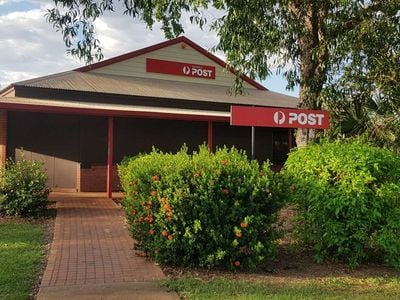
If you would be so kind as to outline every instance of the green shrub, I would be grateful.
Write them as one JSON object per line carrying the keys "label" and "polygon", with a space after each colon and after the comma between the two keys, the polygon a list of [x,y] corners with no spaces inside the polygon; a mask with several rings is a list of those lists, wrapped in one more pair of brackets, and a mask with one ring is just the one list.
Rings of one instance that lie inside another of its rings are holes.
{"label": "green shrub", "polygon": [[364,260],[370,259],[378,254],[383,254],[387,262],[396,267],[400,267],[400,211],[400,158],[391,152],[355,140],[347,141],[326,142],[298,149],[290,154],[284,168],[283,174],[292,182],[290,196],[291,201],[298,206],[298,230],[302,239],[313,245],[319,261],[329,258],[343,260],[354,266]]}
{"label": "green shrub", "polygon": [[149,154],[127,159],[118,167],[122,185],[126,193],[124,205],[134,238],[137,242],[136,247],[158,262],[175,265],[208,267],[221,266],[230,268],[253,267],[273,254],[276,233],[272,225],[276,219],[276,213],[282,204],[283,187],[279,175],[272,172],[266,163],[261,168],[256,161],[249,162],[245,154],[233,148],[229,150],[225,148],[217,150],[215,154],[210,153],[204,146],[190,156],[184,148],[176,154],[167,154],[154,150]]}
{"label": "green shrub", "polygon": [[47,197],[49,192],[46,185],[47,176],[43,169],[43,165],[36,161],[24,160],[15,162],[11,160],[7,160],[5,169],[2,170],[0,186],[0,213],[4,215],[15,216],[37,216],[43,213],[47,205]]}

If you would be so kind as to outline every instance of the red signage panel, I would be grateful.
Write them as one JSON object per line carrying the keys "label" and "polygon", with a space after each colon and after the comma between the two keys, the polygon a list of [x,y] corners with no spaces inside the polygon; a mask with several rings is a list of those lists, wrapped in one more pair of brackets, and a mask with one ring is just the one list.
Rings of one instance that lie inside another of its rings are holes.
{"label": "red signage panel", "polygon": [[168,61],[148,58],[146,60],[146,71],[156,73],[176,75],[183,76],[194,77],[206,79],[215,79],[216,70],[214,66],[201,65],[197,64],[185,63],[172,61]]}
{"label": "red signage panel", "polygon": [[231,106],[231,125],[242,126],[269,127],[298,128],[302,128],[325,129],[329,128],[329,114],[327,111],[317,110],[289,109],[275,108],[259,107],[237,106]]}

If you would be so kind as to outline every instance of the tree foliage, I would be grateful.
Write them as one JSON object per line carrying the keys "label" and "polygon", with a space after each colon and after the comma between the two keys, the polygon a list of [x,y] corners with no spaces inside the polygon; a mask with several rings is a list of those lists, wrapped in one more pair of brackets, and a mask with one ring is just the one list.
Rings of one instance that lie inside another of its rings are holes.
{"label": "tree foliage", "polygon": [[[399,45],[400,27],[399,29],[400,5],[398,0],[237,0],[186,0],[157,1],[151,0],[123,0],[124,14],[143,20],[150,28],[159,21],[168,39],[183,33],[182,18],[184,13],[191,15],[191,21],[202,27],[207,21],[202,12],[211,7],[224,11],[223,16],[212,22],[211,27],[217,31],[220,41],[216,48],[226,53],[228,63],[238,71],[236,83],[237,91],[241,90],[240,74],[245,74],[257,79],[265,79],[274,70],[285,75],[289,88],[300,85],[300,108],[317,109],[322,107],[335,108],[341,112],[349,105],[355,109],[359,100],[363,104],[371,101],[378,105],[398,108]],[[94,33],[93,21],[107,11],[113,11],[114,0],[54,0],[56,7],[48,12],[48,19],[56,29],[61,31],[66,45],[71,49],[71,53],[85,59],[89,63],[102,58],[101,47]],[[297,145],[304,145],[308,140],[316,138],[315,131],[305,129],[297,131]]]}
{"label": "tree foliage", "polygon": [[291,187],[291,191],[288,195],[291,202],[296,205],[297,214],[296,229],[300,238],[314,249],[318,261],[333,259],[347,262],[352,265],[356,265],[364,261],[371,261],[381,258],[394,267],[400,269],[400,242],[399,238],[400,228],[398,220],[400,216],[400,200],[398,196],[400,192],[400,157],[389,150],[379,148],[358,140],[349,139],[321,143],[307,146],[290,153],[283,172]]}
{"label": "tree foliage", "polygon": [[377,13],[373,17],[367,20],[355,31],[348,34],[341,47],[346,47],[345,49],[335,48],[336,54],[337,66],[332,72],[326,87],[323,91],[321,97],[326,105],[332,113],[334,123],[329,134],[332,138],[340,134],[344,136],[362,135],[379,146],[384,146],[399,151],[400,147],[400,120],[399,116],[400,108],[400,51],[400,28],[399,15],[388,15]]}

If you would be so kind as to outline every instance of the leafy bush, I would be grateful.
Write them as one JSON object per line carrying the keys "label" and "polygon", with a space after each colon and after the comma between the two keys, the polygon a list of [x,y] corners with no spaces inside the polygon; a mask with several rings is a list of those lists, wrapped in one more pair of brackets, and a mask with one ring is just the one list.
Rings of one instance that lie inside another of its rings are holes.
{"label": "leafy bush", "polygon": [[134,238],[137,242],[136,247],[157,261],[167,264],[201,266],[205,267],[222,266],[230,268],[251,267],[271,256],[273,252],[276,233],[272,225],[276,219],[276,214],[282,203],[283,187],[279,175],[272,172],[266,163],[261,168],[256,161],[249,162],[245,154],[233,148],[229,150],[225,148],[217,150],[215,154],[210,153],[204,146],[190,156],[184,148],[176,154],[167,154],[154,150],[149,154],[126,159],[119,167],[121,181],[126,194],[124,205]]}
{"label": "leafy bush", "polygon": [[24,216],[36,216],[43,213],[47,205],[47,197],[49,192],[46,185],[47,176],[43,169],[43,165],[36,161],[24,160],[15,162],[11,160],[7,160],[5,169],[2,170],[0,185],[0,213],[5,215]]}
{"label": "leafy bush", "polygon": [[383,254],[387,262],[393,266],[400,267],[400,163],[399,157],[387,150],[378,148],[359,141],[345,141],[327,142],[298,149],[290,154],[283,171],[292,183],[291,187],[290,198],[298,207],[298,230],[302,239],[312,244],[317,254],[316,258],[320,261],[330,257],[343,260],[354,266],[364,260],[370,259],[378,254]]}

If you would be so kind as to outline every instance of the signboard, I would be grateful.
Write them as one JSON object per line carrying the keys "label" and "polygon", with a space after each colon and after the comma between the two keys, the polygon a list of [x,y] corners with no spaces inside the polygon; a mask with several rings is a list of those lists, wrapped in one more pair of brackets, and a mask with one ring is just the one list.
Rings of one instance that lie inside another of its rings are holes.
{"label": "signboard", "polygon": [[146,61],[146,71],[149,72],[175,75],[193,77],[207,79],[215,79],[216,70],[214,66],[201,65],[188,63],[177,62],[173,61],[169,61],[147,58]]}
{"label": "signboard", "polygon": [[327,111],[315,110],[289,109],[275,108],[259,107],[237,106],[231,106],[231,125],[244,126],[267,127],[298,128],[302,128],[325,129],[329,128],[329,114]]}

